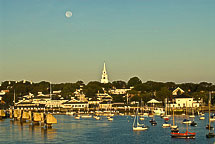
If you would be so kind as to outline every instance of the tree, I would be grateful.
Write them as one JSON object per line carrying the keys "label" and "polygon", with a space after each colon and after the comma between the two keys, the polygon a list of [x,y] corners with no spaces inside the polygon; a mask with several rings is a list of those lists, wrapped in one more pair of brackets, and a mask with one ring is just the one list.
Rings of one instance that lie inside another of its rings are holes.
{"label": "tree", "polygon": [[171,93],[171,92],[168,88],[164,87],[163,86],[159,92],[158,90],[156,96],[157,100],[164,101],[165,98],[170,98],[172,94]]}
{"label": "tree", "polygon": [[122,81],[113,81],[112,84],[112,86],[118,89],[126,88],[126,82]]}
{"label": "tree", "polygon": [[128,86],[130,87],[135,86],[139,84],[142,84],[142,81],[137,77],[132,77],[128,82]]}

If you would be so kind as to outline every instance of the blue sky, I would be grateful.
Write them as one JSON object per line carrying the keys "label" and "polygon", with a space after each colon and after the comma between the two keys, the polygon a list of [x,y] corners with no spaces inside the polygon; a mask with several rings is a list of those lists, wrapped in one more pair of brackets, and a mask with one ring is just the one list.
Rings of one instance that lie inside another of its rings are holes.
{"label": "blue sky", "polygon": [[[46,80],[54,82],[74,82],[78,80],[82,80],[86,82],[93,80],[100,80],[104,61],[106,62],[107,70],[110,80],[127,80],[133,76],[138,76],[144,81],[150,80],[161,81],[188,82],[198,82],[202,81],[215,82],[215,1],[213,0],[101,0],[36,0],[32,1],[26,0],[0,0],[0,48],[1,52],[0,63],[0,81],[9,80],[20,80],[24,79],[28,80],[37,81]],[[65,18],[65,12],[69,10],[74,14],[71,18]]]}

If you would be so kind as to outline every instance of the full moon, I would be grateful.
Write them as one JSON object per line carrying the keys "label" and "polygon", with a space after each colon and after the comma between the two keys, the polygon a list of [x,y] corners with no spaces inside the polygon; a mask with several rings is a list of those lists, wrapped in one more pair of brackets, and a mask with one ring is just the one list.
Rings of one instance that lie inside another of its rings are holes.
{"label": "full moon", "polygon": [[66,11],[65,15],[68,19],[69,18],[72,16],[72,12],[70,11]]}

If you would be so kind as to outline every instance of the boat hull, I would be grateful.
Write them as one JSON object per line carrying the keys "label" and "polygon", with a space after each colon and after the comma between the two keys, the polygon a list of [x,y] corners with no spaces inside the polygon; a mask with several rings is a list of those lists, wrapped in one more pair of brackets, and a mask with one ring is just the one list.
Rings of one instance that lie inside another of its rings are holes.
{"label": "boat hull", "polygon": [[163,124],[162,127],[164,128],[171,127],[171,124]]}
{"label": "boat hull", "polygon": [[194,139],[195,137],[195,135],[182,135],[172,134],[171,136],[172,138],[176,138],[189,139]]}
{"label": "boat hull", "polygon": [[215,134],[213,133],[208,133],[210,134],[206,134],[206,138],[211,138],[215,137]]}
{"label": "boat hull", "polygon": [[143,131],[149,129],[146,127],[133,127],[133,131]]}
{"label": "boat hull", "polygon": [[192,133],[187,131],[184,133],[171,133],[171,137],[173,138],[177,138],[190,139],[194,139],[196,135],[196,133]]}

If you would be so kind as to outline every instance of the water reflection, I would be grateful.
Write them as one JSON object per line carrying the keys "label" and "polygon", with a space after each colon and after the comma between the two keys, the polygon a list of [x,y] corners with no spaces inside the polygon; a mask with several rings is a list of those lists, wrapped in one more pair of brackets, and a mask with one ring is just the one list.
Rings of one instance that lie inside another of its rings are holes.
{"label": "water reflection", "polygon": [[53,128],[48,128],[42,127],[39,125],[32,125],[32,123],[28,122],[22,122],[13,120],[9,120],[8,127],[9,129],[5,129],[1,127],[1,132],[3,129],[3,131],[8,133],[8,130],[11,136],[14,140],[15,141],[20,141],[18,140],[26,141],[39,142],[43,143],[48,141],[52,141],[56,138],[57,134],[57,129]]}
{"label": "water reflection", "polygon": [[[145,120],[140,122],[150,127],[145,131],[140,131],[134,132],[132,129],[133,117],[127,116],[114,116],[114,120],[111,122],[108,121],[106,117],[102,117],[102,119],[98,121],[92,118],[88,119],[83,119],[77,120],[69,116],[60,115],[55,117],[58,119],[58,124],[54,125],[52,129],[47,129],[38,125],[33,125],[28,122],[24,123],[20,123],[20,121],[15,121],[7,119],[0,121],[0,139],[1,143],[94,143],[92,144],[99,143],[213,143],[215,139],[206,139],[205,134],[209,132],[204,128],[208,122],[207,115],[205,120],[201,121],[200,122],[199,117],[195,116],[195,120],[199,125],[196,127],[189,127],[190,131],[197,133],[196,139],[192,140],[176,139],[172,139],[170,135],[170,128],[161,128],[164,120],[158,116],[154,116],[158,124],[154,127],[150,125],[149,120],[152,118],[145,118]],[[181,116],[175,116],[176,123],[179,127],[181,132],[186,132],[186,125],[181,123],[185,117]],[[172,118],[169,122],[172,123]]]}

